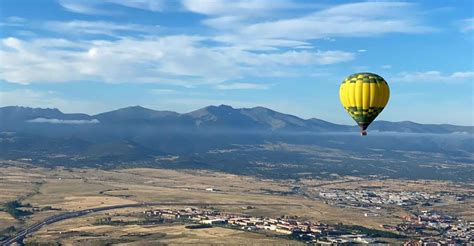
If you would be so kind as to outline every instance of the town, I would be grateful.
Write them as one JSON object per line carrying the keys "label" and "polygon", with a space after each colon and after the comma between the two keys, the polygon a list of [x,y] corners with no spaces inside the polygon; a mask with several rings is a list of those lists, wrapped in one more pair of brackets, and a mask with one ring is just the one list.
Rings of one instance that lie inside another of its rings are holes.
{"label": "town", "polygon": [[190,208],[184,209],[161,209],[144,211],[145,215],[151,217],[159,217],[170,222],[177,220],[200,224],[204,226],[189,226],[189,228],[205,228],[211,226],[223,226],[235,229],[256,232],[271,232],[273,236],[284,235],[294,239],[320,243],[373,243],[375,240],[363,234],[341,234],[335,227],[320,223],[315,223],[308,221],[300,221],[295,217],[274,218],[260,217],[256,217],[240,214],[225,213],[215,210],[210,210]]}
{"label": "town", "polygon": [[328,244],[354,243],[359,244],[382,243],[378,238],[393,238],[404,241],[409,245],[439,245],[443,244],[454,245],[474,242],[474,222],[469,222],[457,220],[453,217],[425,211],[418,216],[405,218],[405,223],[396,226],[380,225],[384,230],[371,229],[359,226],[338,225],[331,225],[303,220],[297,217],[287,216],[277,218],[257,217],[242,214],[228,213],[210,209],[188,208],[184,209],[156,209],[143,211],[146,217],[158,218],[166,222],[174,222],[179,221],[188,223],[187,228],[194,229],[218,226],[259,233],[265,233],[271,236],[283,236],[309,243]]}
{"label": "town", "polygon": [[445,200],[455,200],[459,201],[464,199],[469,195],[465,194],[437,193],[433,194],[425,192],[414,192],[402,191],[398,192],[394,191],[384,191],[376,190],[377,191],[364,190],[328,189],[330,190],[322,190],[317,194],[317,198],[324,200],[333,205],[357,207],[381,209],[379,206],[386,205],[409,206],[419,204],[426,205],[428,206],[435,203],[439,203]]}
{"label": "town", "polygon": [[415,237],[418,237],[426,241],[434,243],[440,242],[444,245],[455,245],[474,242],[474,222],[469,222],[457,219],[451,216],[429,211],[421,211],[421,213],[416,216],[408,216],[404,218],[405,222],[395,227],[385,226],[385,229],[395,230],[404,235]]}

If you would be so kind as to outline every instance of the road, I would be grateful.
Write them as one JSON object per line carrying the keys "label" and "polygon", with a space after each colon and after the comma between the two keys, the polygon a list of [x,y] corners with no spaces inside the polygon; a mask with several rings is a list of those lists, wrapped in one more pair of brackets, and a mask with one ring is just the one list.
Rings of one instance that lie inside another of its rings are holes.
{"label": "road", "polygon": [[64,220],[81,216],[87,215],[91,213],[109,210],[117,209],[134,207],[151,206],[185,206],[219,206],[300,206],[296,204],[272,204],[250,203],[186,203],[136,203],[134,204],[126,204],[93,208],[72,212],[68,212],[57,215],[51,216],[44,220],[31,225],[25,229],[10,237],[0,243],[1,246],[6,246],[16,242],[21,243],[25,237],[37,231],[45,225],[52,224]]}

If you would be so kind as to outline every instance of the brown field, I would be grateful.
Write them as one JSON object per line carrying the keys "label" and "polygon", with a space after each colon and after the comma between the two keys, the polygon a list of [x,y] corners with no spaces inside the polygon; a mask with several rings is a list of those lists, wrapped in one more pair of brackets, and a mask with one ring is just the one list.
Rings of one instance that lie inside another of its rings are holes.
{"label": "brown field", "polygon": [[365,179],[357,177],[344,177],[343,179],[331,181],[325,181],[310,179],[299,181],[306,187],[320,187],[329,188],[346,189],[351,190],[375,187],[379,189],[390,191],[404,191],[408,192],[411,191],[426,192],[430,193],[435,192],[441,192],[474,193],[474,183],[455,183],[448,181],[420,180],[416,180],[380,179]]}
{"label": "brown field", "polygon": [[[57,241],[64,245],[78,244],[95,245],[100,245],[106,242],[112,242],[119,245],[149,245],[164,244],[168,245],[179,244],[222,244],[223,240],[227,242],[226,244],[253,245],[263,244],[294,245],[304,245],[301,243],[280,238],[271,237],[261,234],[217,227],[202,229],[186,229],[183,224],[149,225],[124,225],[120,226],[100,225],[92,225],[97,218],[105,215],[101,213],[88,216],[82,217],[60,222],[52,225],[37,232],[34,236],[27,239],[27,242],[35,242],[39,243],[46,242]],[[138,213],[143,209],[120,209],[113,212],[114,218],[125,220],[132,218],[123,215],[131,213]]]}
{"label": "brown field", "polygon": [[[319,187],[356,189],[366,186],[381,186],[389,190],[426,190],[432,191],[447,190],[472,192],[472,189],[445,182],[410,182],[394,180],[363,180],[351,177],[344,177],[337,181],[304,180],[298,183],[291,181],[262,180],[257,178],[216,172],[193,170],[176,170],[141,168],[110,170],[88,169],[67,169],[63,168],[47,169],[9,163],[0,167],[0,195],[1,201],[20,199],[23,204],[30,204],[35,207],[42,208],[49,206],[56,210],[38,211],[21,222],[14,219],[6,213],[0,213],[0,230],[11,225],[21,227],[41,220],[56,213],[121,204],[131,204],[139,202],[153,202],[208,203],[223,211],[270,217],[278,217],[282,215],[298,216],[305,219],[326,223],[356,224],[379,229],[381,224],[395,225],[401,221],[401,217],[410,213],[399,208],[393,208],[391,212],[378,217],[364,217],[364,211],[354,208],[340,208],[326,204],[322,201],[309,199],[299,195],[282,195],[277,192],[289,192],[293,186],[302,186],[309,190]],[[235,238],[236,243],[246,244],[250,239],[262,240],[262,235],[220,228],[198,230],[184,230],[182,225],[170,226],[155,226],[151,229],[143,226],[133,226],[121,227],[113,226],[101,227],[86,225],[79,228],[79,224],[87,217],[68,220],[46,226],[32,239],[45,240],[59,236],[52,231],[66,224],[75,230],[86,230],[89,234],[106,233],[101,230],[142,230],[167,234],[160,241],[168,243],[191,243],[203,240],[218,240],[219,236]],[[251,209],[244,209],[240,206],[219,206],[218,203],[253,203],[264,204]],[[444,209],[472,218],[472,212],[461,212],[466,205],[450,206]],[[74,235],[71,240],[89,240],[87,236]],[[216,191],[212,192],[205,189],[213,187]],[[101,235],[99,240],[105,239]]]}

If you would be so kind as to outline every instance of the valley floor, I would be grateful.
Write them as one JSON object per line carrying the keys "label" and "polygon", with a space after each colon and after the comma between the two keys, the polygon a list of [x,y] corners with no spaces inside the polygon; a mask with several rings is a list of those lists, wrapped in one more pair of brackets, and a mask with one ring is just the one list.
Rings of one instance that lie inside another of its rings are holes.
{"label": "valley floor", "polygon": [[[249,216],[276,218],[291,217],[299,220],[335,225],[339,223],[346,225],[357,225],[381,231],[389,231],[411,218],[418,216],[422,210],[434,211],[468,221],[474,221],[473,204],[473,184],[458,184],[446,181],[414,181],[371,178],[341,177],[333,180],[310,180],[288,181],[266,179],[200,170],[178,170],[141,168],[108,170],[69,168],[58,167],[53,169],[35,167],[25,163],[4,160],[0,165],[0,200],[4,208],[0,213],[0,232],[6,236],[55,214],[107,206],[148,202],[171,203],[202,203],[208,206],[192,206],[201,209],[213,209],[224,212]],[[297,244],[302,242],[272,234],[249,232],[222,227],[198,229],[186,229],[184,223],[174,222],[169,224],[143,225],[130,223],[114,225],[97,225],[97,221],[106,217],[124,221],[141,218],[146,208],[136,207],[100,212],[47,225],[26,238],[25,242],[53,242],[87,244],[144,242],[157,241],[165,244],[182,243],[218,243],[224,240],[238,244],[268,243],[273,244]],[[388,242],[401,242],[409,239],[376,238]],[[188,206],[156,206],[154,209],[168,208],[183,209]],[[406,204],[398,204],[397,199],[410,199]],[[16,200],[20,205],[10,204],[5,204]],[[224,203],[245,205],[218,205]]]}

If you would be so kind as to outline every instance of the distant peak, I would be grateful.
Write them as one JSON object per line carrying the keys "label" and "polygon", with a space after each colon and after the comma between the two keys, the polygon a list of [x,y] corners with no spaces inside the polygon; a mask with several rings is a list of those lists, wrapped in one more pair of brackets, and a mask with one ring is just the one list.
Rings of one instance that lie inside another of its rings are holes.
{"label": "distant peak", "polygon": [[200,111],[205,110],[207,111],[212,110],[210,111],[219,110],[233,110],[235,109],[231,106],[223,104],[216,106],[215,105],[211,105],[200,109],[195,111]]}
{"label": "distant peak", "polygon": [[219,107],[217,108],[230,109],[235,109],[233,107],[228,105],[222,104],[216,107]]}
{"label": "distant peak", "polygon": [[139,105],[135,105],[137,106],[131,106],[119,109],[117,109],[122,111],[125,110],[129,111],[128,110],[136,111],[134,110],[143,111],[152,111],[152,109],[150,109],[143,107]]}
{"label": "distant peak", "polygon": [[134,109],[148,109],[139,105],[135,105],[137,106],[131,106],[127,108]]}
{"label": "distant peak", "polygon": [[249,108],[249,110],[253,110],[264,111],[268,112],[269,111],[274,111],[270,109],[265,107],[260,106],[256,106],[256,107]]}

